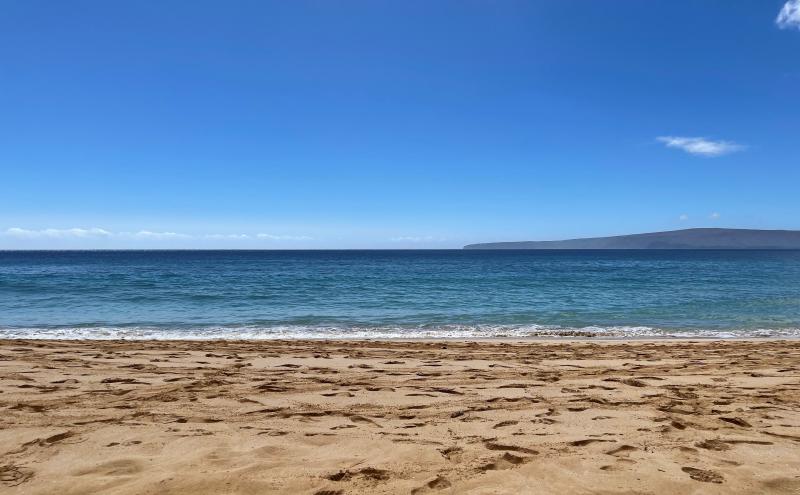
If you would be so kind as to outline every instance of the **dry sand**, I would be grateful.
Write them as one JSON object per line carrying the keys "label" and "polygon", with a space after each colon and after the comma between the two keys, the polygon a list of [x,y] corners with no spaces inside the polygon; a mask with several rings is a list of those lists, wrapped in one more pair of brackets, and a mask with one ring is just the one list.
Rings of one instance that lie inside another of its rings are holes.
{"label": "dry sand", "polygon": [[382,342],[366,341],[194,342],[2,341],[0,349],[0,494],[317,494],[440,493],[444,494],[535,493],[800,493],[800,343],[795,341],[653,342]]}

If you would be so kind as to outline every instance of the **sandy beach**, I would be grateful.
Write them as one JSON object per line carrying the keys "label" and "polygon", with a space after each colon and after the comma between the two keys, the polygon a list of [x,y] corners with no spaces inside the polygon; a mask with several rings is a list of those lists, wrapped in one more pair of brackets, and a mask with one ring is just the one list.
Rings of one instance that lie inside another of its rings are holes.
{"label": "sandy beach", "polygon": [[800,493],[800,341],[484,341],[480,342],[282,341],[30,341],[0,342],[0,492],[11,494],[284,494],[471,493]]}

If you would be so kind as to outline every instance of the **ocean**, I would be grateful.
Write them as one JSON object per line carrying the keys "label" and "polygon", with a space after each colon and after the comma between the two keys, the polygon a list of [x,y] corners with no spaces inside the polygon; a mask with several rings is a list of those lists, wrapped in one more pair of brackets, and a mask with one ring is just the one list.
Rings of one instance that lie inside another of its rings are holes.
{"label": "ocean", "polygon": [[354,250],[344,251],[0,251],[0,338],[150,339],[399,338],[576,337],[648,338],[652,337],[736,338],[741,337],[800,337],[800,251],[720,251],[712,250],[572,251]]}

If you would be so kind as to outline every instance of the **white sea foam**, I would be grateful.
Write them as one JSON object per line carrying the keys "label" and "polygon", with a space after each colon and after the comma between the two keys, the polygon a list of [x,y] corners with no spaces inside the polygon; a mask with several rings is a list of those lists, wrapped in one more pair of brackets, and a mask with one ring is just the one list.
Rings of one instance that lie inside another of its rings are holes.
{"label": "white sea foam", "polygon": [[800,328],[756,329],[667,329],[644,326],[601,326],[567,327],[531,324],[527,325],[449,325],[427,326],[332,326],[319,325],[231,326],[164,327],[148,326],[100,327],[83,326],[69,327],[0,327],[0,339],[19,339],[106,340],[212,340],[216,339],[241,340],[310,339],[473,339],[496,338],[612,338],[617,339],[636,338],[705,338],[721,339],[744,338],[800,338]]}

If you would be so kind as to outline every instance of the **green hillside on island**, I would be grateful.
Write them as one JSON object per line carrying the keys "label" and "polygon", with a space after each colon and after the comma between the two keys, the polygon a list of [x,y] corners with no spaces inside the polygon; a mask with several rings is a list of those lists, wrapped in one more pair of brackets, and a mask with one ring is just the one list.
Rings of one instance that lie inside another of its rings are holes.
{"label": "green hillside on island", "polygon": [[694,228],[681,230],[603,237],[542,241],[495,242],[465,245],[463,249],[800,249],[800,231],[710,228]]}

